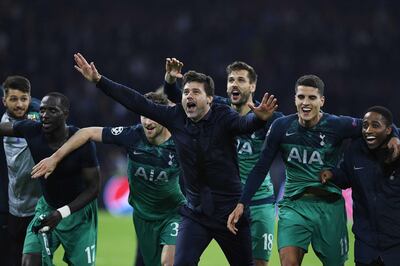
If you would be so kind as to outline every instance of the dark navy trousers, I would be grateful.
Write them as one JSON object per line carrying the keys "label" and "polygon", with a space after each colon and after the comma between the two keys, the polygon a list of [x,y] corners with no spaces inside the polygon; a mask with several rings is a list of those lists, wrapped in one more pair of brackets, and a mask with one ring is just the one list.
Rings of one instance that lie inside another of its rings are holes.
{"label": "dark navy trousers", "polygon": [[354,253],[355,257],[356,265],[364,266],[396,266],[400,265],[400,245],[395,246],[384,250],[378,249],[356,239],[355,244]]}
{"label": "dark navy trousers", "polygon": [[215,239],[224,253],[230,265],[245,266],[250,265],[254,265],[252,255],[250,227],[248,220],[243,221],[239,221],[238,231],[236,235],[233,234],[224,226],[217,227],[209,226],[193,219],[188,217],[183,216],[179,228],[179,232],[177,238],[176,249],[174,263],[175,266],[185,266],[198,265],[200,257],[213,238]]}

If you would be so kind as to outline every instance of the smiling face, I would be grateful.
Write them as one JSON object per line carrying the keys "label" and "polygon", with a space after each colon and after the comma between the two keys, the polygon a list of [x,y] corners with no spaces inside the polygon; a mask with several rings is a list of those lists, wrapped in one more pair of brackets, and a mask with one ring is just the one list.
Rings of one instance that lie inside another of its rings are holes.
{"label": "smiling face", "polygon": [[59,98],[52,96],[45,96],[42,100],[40,106],[40,117],[42,124],[42,130],[46,133],[52,132],[65,125],[66,120],[68,113],[62,109],[61,101]]}
{"label": "smiling face", "polygon": [[376,112],[371,111],[366,113],[363,119],[362,130],[362,134],[365,141],[369,149],[374,149],[379,147],[387,138],[391,133],[391,126],[388,126],[384,117],[380,114]]}
{"label": "smiling face", "polygon": [[254,92],[256,87],[255,83],[251,83],[249,77],[249,71],[242,69],[244,70],[235,70],[229,73],[227,80],[227,94],[231,101],[232,105],[241,106],[246,104],[252,100],[252,96]]}
{"label": "smiling face", "polygon": [[182,105],[187,116],[187,117],[196,122],[205,116],[210,109],[210,105],[212,101],[212,96],[207,96],[204,88],[204,84],[200,82],[194,81],[190,81],[192,82],[187,82],[184,86],[182,94]]}
{"label": "smiling face", "polygon": [[3,99],[3,103],[9,115],[15,118],[20,119],[24,117],[29,107],[30,101],[30,96],[28,92],[24,92],[20,90],[16,89],[8,88]]}
{"label": "smiling face", "polygon": [[308,86],[298,85],[295,97],[295,103],[299,118],[299,123],[306,127],[311,127],[317,124],[321,116],[319,111],[324,104],[324,96],[321,96],[318,89],[313,87]]}

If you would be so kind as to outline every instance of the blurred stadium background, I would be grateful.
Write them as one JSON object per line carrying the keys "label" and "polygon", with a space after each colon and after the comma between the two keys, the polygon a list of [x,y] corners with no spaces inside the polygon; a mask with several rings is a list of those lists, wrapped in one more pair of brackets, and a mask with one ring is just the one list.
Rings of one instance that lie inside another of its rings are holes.
{"label": "blurred stadium background", "polygon": [[[139,121],[137,116],[97,91],[94,86],[83,80],[73,67],[73,53],[80,52],[95,63],[102,74],[144,92],[156,89],[163,83],[165,57],[177,57],[185,63],[184,71],[191,69],[210,74],[215,80],[218,95],[225,95],[225,66],[236,60],[242,60],[254,66],[259,76],[256,98],[267,90],[278,97],[280,110],[287,114],[295,111],[293,101],[295,80],[301,75],[311,73],[319,75],[326,83],[326,104],[324,110],[330,113],[359,116],[371,105],[383,105],[392,110],[397,126],[399,122],[398,102],[400,94],[398,87],[400,32],[400,2],[391,0],[284,1],[222,1],[218,0],[188,1],[136,1],[72,0],[44,1],[0,0],[0,78],[2,82],[8,75],[19,74],[28,77],[33,85],[32,95],[39,99],[49,91],[63,91],[72,101],[70,123],[80,127],[130,125]],[[135,251],[131,217],[113,218],[103,211],[100,218],[98,265],[130,265]],[[111,176],[124,176],[126,172],[126,159],[123,151],[107,145],[98,145],[98,151],[105,183]],[[282,172],[277,168],[274,177],[277,191],[282,181]],[[115,260],[122,256],[128,256],[128,260],[120,263],[101,262],[107,258]],[[113,194],[122,199],[126,191],[122,188]],[[128,252],[111,254],[111,248]],[[204,261],[202,265],[222,265],[217,263]],[[309,262],[304,262],[306,266],[319,265]],[[113,242],[112,235],[121,237]],[[351,257],[347,265],[353,265]],[[278,257],[274,252],[273,261]],[[123,230],[118,234],[113,230]]]}

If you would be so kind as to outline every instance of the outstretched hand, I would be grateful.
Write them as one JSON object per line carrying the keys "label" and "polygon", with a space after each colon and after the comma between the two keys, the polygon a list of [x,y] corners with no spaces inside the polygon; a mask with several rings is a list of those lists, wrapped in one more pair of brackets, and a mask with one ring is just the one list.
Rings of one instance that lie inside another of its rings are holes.
{"label": "outstretched hand", "polygon": [[326,184],[328,181],[332,179],[333,175],[332,171],[325,169],[320,172],[320,179],[322,184]]}
{"label": "outstretched hand", "polygon": [[244,209],[244,205],[242,203],[238,203],[236,207],[231,213],[228,218],[227,225],[228,230],[232,232],[232,233],[236,235],[238,230],[238,229],[236,226],[236,225],[240,218],[243,214]]}
{"label": "outstretched hand", "polygon": [[266,121],[271,117],[278,107],[277,103],[277,99],[272,95],[267,94],[269,93],[265,93],[263,98],[260,104],[256,107],[252,104],[248,104],[249,107],[260,120]]}
{"label": "outstretched hand", "polygon": [[166,70],[165,79],[166,82],[171,84],[175,82],[177,78],[182,78],[183,76],[181,72],[183,65],[183,63],[177,59],[175,58],[166,58],[166,62],[165,67]]}
{"label": "outstretched hand", "polygon": [[54,171],[57,165],[57,164],[56,160],[51,157],[49,157],[42,160],[37,164],[34,166],[33,166],[31,174],[32,178],[37,178],[43,176],[46,180],[50,174]]}
{"label": "outstretched hand", "polygon": [[74,53],[74,58],[76,65],[73,67],[78,71],[89,81],[96,83],[100,80],[101,76],[97,70],[93,62],[89,64],[86,60],[80,53],[76,53],[75,55]]}

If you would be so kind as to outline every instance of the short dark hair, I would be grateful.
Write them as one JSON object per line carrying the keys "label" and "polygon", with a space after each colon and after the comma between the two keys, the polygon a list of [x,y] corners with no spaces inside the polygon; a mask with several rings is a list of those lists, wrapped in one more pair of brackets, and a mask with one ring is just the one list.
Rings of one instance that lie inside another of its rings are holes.
{"label": "short dark hair", "polygon": [[190,70],[184,74],[182,83],[184,87],[186,83],[193,82],[198,82],[204,84],[204,86],[205,92],[207,96],[214,96],[214,92],[215,90],[214,86],[214,82],[212,78],[202,73],[197,72],[192,70]]}
{"label": "short dark hair", "polygon": [[69,112],[70,106],[70,102],[68,98],[68,97],[61,93],[57,92],[51,92],[45,95],[45,96],[58,98],[60,100],[61,108],[65,111]]}
{"label": "short dark hair", "polygon": [[160,92],[156,91],[158,92],[149,92],[145,94],[144,95],[145,98],[155,103],[164,105],[168,105],[169,103],[167,96],[164,93]]}
{"label": "short dark hair", "polygon": [[4,92],[4,96],[6,96],[9,90],[10,89],[14,89],[30,94],[31,89],[31,85],[29,80],[26,78],[22,76],[15,75],[13,76],[8,76],[6,79],[3,83]]}
{"label": "short dark hair", "polygon": [[369,108],[368,108],[366,112],[366,113],[370,112],[374,112],[380,114],[384,118],[386,126],[388,127],[392,125],[393,123],[393,116],[391,111],[385,107],[381,106],[373,106]]}
{"label": "short dark hair", "polygon": [[319,91],[319,93],[322,97],[324,94],[325,87],[324,83],[320,77],[310,74],[312,75],[304,75],[302,76],[296,81],[295,86],[295,91],[297,94],[298,86],[307,86],[317,88]]}
{"label": "short dark hair", "polygon": [[236,71],[245,70],[248,72],[248,76],[250,83],[256,83],[257,81],[257,77],[258,77],[253,67],[242,61],[235,61],[226,67],[226,71],[227,75],[231,74],[232,71]]}

